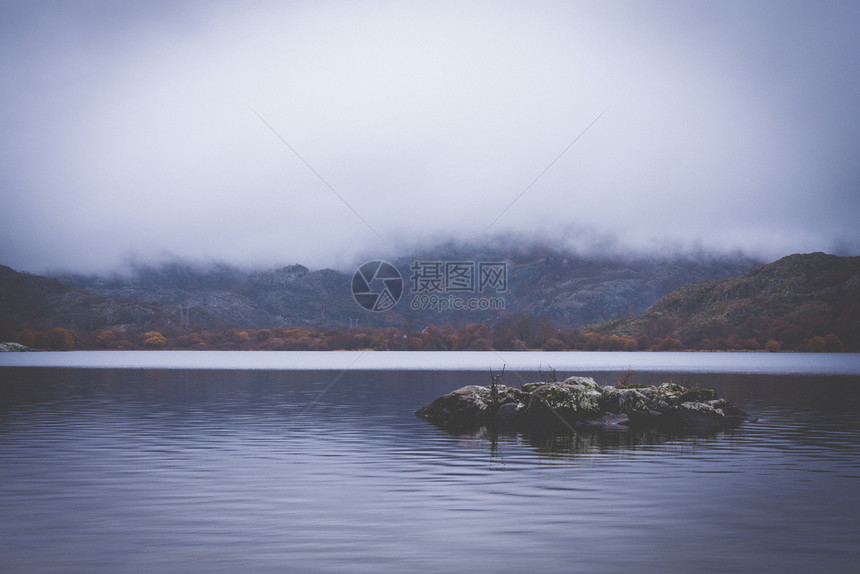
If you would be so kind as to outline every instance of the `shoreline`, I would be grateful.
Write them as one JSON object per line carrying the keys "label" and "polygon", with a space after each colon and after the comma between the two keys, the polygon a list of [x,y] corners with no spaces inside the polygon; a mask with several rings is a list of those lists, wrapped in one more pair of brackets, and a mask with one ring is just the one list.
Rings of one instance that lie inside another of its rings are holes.
{"label": "shoreline", "polygon": [[615,371],[743,374],[860,375],[860,353],[782,353],[686,351],[669,352],[528,351],[198,351],[159,350],[102,351],[53,351],[0,353],[0,367],[51,368],[270,370],[330,370],[477,371],[481,372],[506,367],[508,371],[611,372]]}

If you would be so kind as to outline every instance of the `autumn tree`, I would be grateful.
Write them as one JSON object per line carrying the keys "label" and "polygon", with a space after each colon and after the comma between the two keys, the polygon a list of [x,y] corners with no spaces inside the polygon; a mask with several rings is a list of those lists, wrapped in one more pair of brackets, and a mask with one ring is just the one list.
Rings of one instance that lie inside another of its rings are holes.
{"label": "autumn tree", "polygon": [[555,337],[549,337],[542,347],[544,351],[562,351],[568,349],[567,345],[561,340]]}
{"label": "autumn tree", "polygon": [[110,346],[116,339],[116,334],[111,330],[103,330],[96,336],[95,341],[96,345],[101,348],[106,348]]}
{"label": "autumn tree", "polygon": [[809,351],[814,352],[826,352],[826,342],[824,337],[820,336],[816,336],[807,341],[806,345]]}
{"label": "autumn tree", "polygon": [[825,345],[827,352],[844,352],[844,346],[841,340],[836,334],[830,333],[824,337]]}
{"label": "autumn tree", "polygon": [[660,343],[660,349],[664,351],[675,351],[683,349],[683,342],[676,338],[669,337],[665,337]]}
{"label": "autumn tree", "polygon": [[629,352],[635,351],[639,348],[639,344],[637,340],[631,336],[627,335],[622,335],[622,350]]}
{"label": "autumn tree", "polygon": [[761,349],[761,345],[755,338],[750,338],[743,342],[743,349],[751,351],[756,351]]}
{"label": "autumn tree", "polygon": [[781,350],[781,346],[779,342],[773,339],[769,339],[765,345],[765,349],[769,352],[777,352]]}
{"label": "autumn tree", "polygon": [[165,347],[167,343],[166,339],[160,332],[156,331],[145,332],[144,339],[144,347],[148,349],[161,349]]}
{"label": "autumn tree", "polygon": [[49,349],[63,351],[73,349],[75,346],[75,337],[72,331],[60,327],[56,327],[43,333],[44,346]]}
{"label": "autumn tree", "polygon": [[588,351],[594,351],[598,350],[604,346],[604,337],[598,333],[592,332],[586,332],[583,337],[583,348]]}
{"label": "autumn tree", "polygon": [[19,343],[28,347],[34,347],[36,344],[36,335],[32,330],[28,329],[24,329],[17,334],[15,340]]}
{"label": "autumn tree", "polygon": [[528,346],[526,342],[522,340],[518,339],[513,339],[511,346],[512,350],[517,351],[528,351]]}
{"label": "autumn tree", "polygon": [[443,339],[440,331],[435,325],[431,323],[421,332],[422,350],[428,351],[445,350]]}

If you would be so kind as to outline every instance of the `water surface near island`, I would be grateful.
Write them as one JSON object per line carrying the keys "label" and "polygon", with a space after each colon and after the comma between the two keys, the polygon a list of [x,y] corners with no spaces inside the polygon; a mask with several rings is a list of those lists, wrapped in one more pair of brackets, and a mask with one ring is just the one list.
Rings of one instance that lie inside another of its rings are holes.
{"label": "water surface near island", "polygon": [[[636,370],[637,382],[671,381],[714,388],[746,409],[754,419],[731,431],[694,436],[622,431],[547,437],[478,433],[456,437],[414,417],[415,408],[461,385],[489,383],[488,370],[343,369],[22,368],[0,367],[0,555],[6,572],[512,572],[537,571],[592,572],[853,572],[860,556],[860,376]],[[581,374],[609,385],[628,365],[615,369],[559,371],[557,375]],[[515,385],[541,377],[537,370],[517,371],[508,367],[503,380]]]}

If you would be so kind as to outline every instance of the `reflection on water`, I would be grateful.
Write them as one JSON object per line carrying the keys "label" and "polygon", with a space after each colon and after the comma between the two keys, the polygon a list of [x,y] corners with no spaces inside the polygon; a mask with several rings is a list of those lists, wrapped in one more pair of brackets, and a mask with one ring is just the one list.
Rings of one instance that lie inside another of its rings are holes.
{"label": "reflection on water", "polygon": [[860,498],[860,380],[856,377],[803,378],[695,375],[696,382],[732,400],[757,418],[736,429],[697,438],[618,431],[538,438],[516,434],[453,436],[413,416],[414,409],[455,387],[487,380],[486,372],[350,372],[331,385],[338,372],[0,369],[0,554],[4,572],[396,572],[411,571],[726,572],[850,572],[860,560]]}
{"label": "reflection on water", "polygon": [[669,443],[675,448],[687,445],[691,448],[714,443],[718,437],[730,436],[734,429],[722,431],[690,433],[686,433],[682,436],[669,434],[652,429],[640,430],[629,430],[621,428],[577,430],[560,435],[548,435],[544,433],[533,435],[516,432],[481,427],[471,432],[457,432],[445,431],[456,440],[487,445],[491,453],[496,454],[509,445],[523,446],[528,445],[538,454],[555,458],[572,458],[587,455],[607,454],[634,450],[644,447],[652,447]]}

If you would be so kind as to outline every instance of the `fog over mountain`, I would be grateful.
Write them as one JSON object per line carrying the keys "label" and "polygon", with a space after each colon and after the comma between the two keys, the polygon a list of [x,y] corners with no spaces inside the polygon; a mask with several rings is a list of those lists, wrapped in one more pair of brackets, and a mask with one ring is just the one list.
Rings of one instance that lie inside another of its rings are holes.
{"label": "fog over mountain", "polygon": [[582,252],[741,251],[763,261],[798,252],[860,253],[858,175],[860,76],[860,3],[847,1],[442,2],[212,2],[12,1],[0,7],[0,263],[22,271],[107,272],[130,262],[170,260],[220,261],[245,267],[279,266],[289,262],[346,270],[360,260],[396,257],[446,240],[535,239]]}
{"label": "fog over mountain", "polygon": [[[371,283],[369,307],[364,305],[353,270],[314,269],[298,264],[255,270],[177,260],[156,265],[140,264],[113,275],[68,275],[51,278],[19,273],[0,265],[0,340],[4,332],[13,339],[24,328],[41,330],[59,327],[85,332],[109,329],[121,332],[210,330],[223,331],[228,328],[325,327],[394,327],[423,329],[428,324],[462,326],[472,323],[496,323],[510,317],[523,316],[546,320],[566,329],[639,314],[674,289],[702,279],[723,279],[735,277],[750,269],[756,262],[744,257],[720,257],[707,254],[661,257],[584,256],[545,245],[520,243],[506,248],[502,243],[462,244],[450,242],[392,260],[395,271],[394,305],[376,308],[377,296],[387,284]],[[481,272],[482,265],[488,265],[495,271]],[[372,274],[379,267],[370,264]]]}

